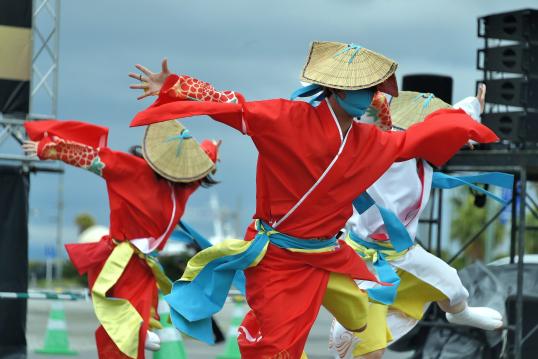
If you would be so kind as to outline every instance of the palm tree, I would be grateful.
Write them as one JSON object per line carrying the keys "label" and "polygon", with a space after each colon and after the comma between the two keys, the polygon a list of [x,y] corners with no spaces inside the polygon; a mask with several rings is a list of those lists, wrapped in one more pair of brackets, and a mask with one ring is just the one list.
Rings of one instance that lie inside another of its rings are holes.
{"label": "palm tree", "polygon": [[87,213],[80,213],[75,219],[75,224],[77,225],[79,234],[90,227],[94,226],[96,223],[95,218],[91,215]]}

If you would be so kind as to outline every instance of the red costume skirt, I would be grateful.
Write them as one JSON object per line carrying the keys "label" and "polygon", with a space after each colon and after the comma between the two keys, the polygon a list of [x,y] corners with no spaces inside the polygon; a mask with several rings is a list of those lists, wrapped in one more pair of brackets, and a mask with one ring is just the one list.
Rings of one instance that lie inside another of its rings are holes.
{"label": "red costume skirt", "polygon": [[[139,333],[138,354],[137,359],[145,359],[144,348],[146,335],[151,317],[151,309],[157,307],[158,301],[158,291],[155,277],[145,260],[136,255],[132,255],[120,278],[108,292],[106,296],[125,299],[131,303],[143,319]],[[88,283],[90,292],[107,259],[113,250],[115,245],[111,237],[104,237],[97,243],[66,244],[66,250],[73,264],[79,273],[88,275]],[[99,359],[126,359],[130,357],[120,351],[101,325],[95,333]]]}
{"label": "red costume skirt", "polygon": [[[256,266],[245,270],[247,302],[252,309],[245,317],[239,331],[238,341],[243,358],[251,359],[270,358],[284,358],[297,359],[301,357],[309,332],[322,305],[331,273],[340,273],[349,277],[349,281],[356,285],[351,279],[377,280],[368,270],[366,266],[353,249],[340,240],[340,248],[336,251],[320,253],[308,253],[292,252],[270,244],[262,261]],[[366,323],[366,313],[354,313],[350,311],[349,316],[362,319],[355,321],[358,330]],[[360,307],[354,307],[354,311],[362,311]],[[356,287],[357,297],[362,293]]]}

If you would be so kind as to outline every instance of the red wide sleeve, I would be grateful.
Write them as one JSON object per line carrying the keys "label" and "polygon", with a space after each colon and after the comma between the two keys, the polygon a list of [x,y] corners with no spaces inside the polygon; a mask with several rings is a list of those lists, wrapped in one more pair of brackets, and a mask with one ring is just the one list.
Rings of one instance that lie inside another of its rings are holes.
{"label": "red wide sleeve", "polygon": [[[183,100],[172,102],[157,106],[153,105],[137,114],[129,125],[132,127],[148,125],[165,121],[184,118],[193,116],[208,115],[214,117],[218,120],[238,130],[241,130],[241,119],[242,107],[240,104],[228,103],[202,102],[187,101]],[[221,116],[222,120],[217,116]]]}
{"label": "red wide sleeve", "polygon": [[475,121],[462,110],[456,110],[446,109],[436,111],[431,114],[421,123],[411,126],[406,132],[391,132],[386,134],[393,135],[402,136],[402,146],[398,155],[398,160],[405,160],[413,158],[421,158],[437,166],[441,166],[445,163],[471,139],[479,143],[491,143],[500,140],[491,129]]}
{"label": "red wide sleeve", "polygon": [[130,154],[112,150],[106,147],[108,132],[108,128],[76,121],[62,121],[50,120],[46,121],[27,122],[25,125],[29,138],[38,142],[37,155],[41,160],[60,160],[67,164],[87,170],[107,179],[120,176],[141,176],[142,172],[146,175],[153,173],[144,160]]}
{"label": "red wide sleeve", "polygon": [[94,148],[105,147],[107,146],[108,134],[108,128],[92,124],[76,121],[44,120],[46,121],[29,121],[24,124],[27,134],[32,141],[39,141],[46,137],[51,137],[56,136],[71,141],[87,145]]}
{"label": "red wide sleeve", "polygon": [[136,184],[145,186],[148,185],[153,185],[157,176],[144,159],[125,152],[117,151],[106,148],[99,151],[99,158],[103,165],[102,172],[104,177],[108,180],[120,181],[125,180],[130,183],[134,183],[133,191],[137,190]]}
{"label": "red wide sleeve", "polygon": [[169,75],[165,81],[160,91],[157,99],[151,106],[137,114],[129,125],[133,127],[147,125],[170,120],[202,115],[207,115],[211,116],[216,120],[232,127],[242,132],[242,103],[245,99],[240,94],[230,91],[217,91],[209,84],[187,76]]}
{"label": "red wide sleeve", "polygon": [[138,113],[132,121],[130,126],[139,126],[192,116],[205,115],[211,116],[215,120],[223,123],[245,134],[253,136],[269,129],[282,119],[291,119],[290,112],[294,104],[300,103],[281,99],[247,102],[241,94],[231,91],[217,91],[208,83],[186,76],[170,75],[165,81],[155,102],[148,108]]}

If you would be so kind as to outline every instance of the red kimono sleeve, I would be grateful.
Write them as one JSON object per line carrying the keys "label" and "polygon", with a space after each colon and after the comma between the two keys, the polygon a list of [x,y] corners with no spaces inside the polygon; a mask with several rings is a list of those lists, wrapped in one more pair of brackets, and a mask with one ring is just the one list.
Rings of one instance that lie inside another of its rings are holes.
{"label": "red kimono sleeve", "polygon": [[108,132],[107,128],[77,121],[67,121],[49,120],[47,121],[38,121],[25,123],[25,127],[30,139],[38,142],[37,156],[43,160],[60,160],[67,164],[87,170],[105,178],[117,175],[135,175],[140,168],[144,166],[145,161],[129,154],[110,150],[106,147]]}
{"label": "red kimono sleeve", "polygon": [[207,115],[243,133],[251,136],[256,132],[267,129],[267,124],[283,118],[288,118],[287,114],[292,102],[281,99],[247,102],[241,94],[233,91],[217,91],[208,83],[186,76],[170,75],[163,85],[157,99],[150,107],[138,113],[132,121],[130,126],[140,126],[175,119],[201,115]]}
{"label": "red kimono sleeve", "polygon": [[55,136],[53,137],[45,137],[39,141],[37,153],[38,157],[43,160],[60,160],[67,164],[87,170],[101,176],[103,176],[102,170],[105,165],[101,160],[99,154],[99,150],[90,146],[81,143],[70,141]]}
{"label": "red kimono sleeve", "polygon": [[130,124],[131,127],[141,126],[176,119],[194,116],[205,115],[211,116],[216,120],[224,123],[242,132],[242,107],[240,102],[244,102],[244,98],[239,94],[232,91],[217,91],[209,84],[199,80],[187,76],[169,75],[165,81],[160,91],[157,99],[151,106],[137,114]]}
{"label": "red kimono sleeve", "polygon": [[427,117],[423,122],[413,125],[406,131],[382,132],[381,142],[395,141],[396,147],[396,152],[397,160],[406,160],[414,158],[421,158],[437,166],[441,166],[445,163],[470,140],[473,140],[480,143],[489,143],[498,141],[499,139],[491,129],[475,121],[462,110],[445,109],[434,112]]}
{"label": "red kimono sleeve", "polygon": [[46,137],[50,137],[55,136],[90,146],[95,148],[107,146],[108,134],[108,128],[92,124],[76,121],[44,120],[46,121],[37,121],[25,122],[24,126],[29,137],[33,141],[39,141]]}

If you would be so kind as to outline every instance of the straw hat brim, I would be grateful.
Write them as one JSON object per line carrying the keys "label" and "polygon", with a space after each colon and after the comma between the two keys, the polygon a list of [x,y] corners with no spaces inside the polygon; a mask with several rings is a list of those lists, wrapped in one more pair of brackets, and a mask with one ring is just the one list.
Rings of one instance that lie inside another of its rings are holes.
{"label": "straw hat brim", "polygon": [[186,129],[177,121],[173,120],[149,125],[146,130],[144,137],[142,149],[143,155],[150,167],[156,172],[168,180],[175,182],[188,183],[201,179],[211,173],[215,165],[193,137],[181,139],[173,137],[181,134]]}
{"label": "straw hat brim", "polygon": [[318,84],[326,87],[345,90],[358,90],[372,87],[382,83],[389,79],[395,72],[397,68],[396,62],[380,54],[362,47],[357,50],[353,48],[346,50],[347,44],[336,42],[314,42],[310,48],[310,52],[301,76],[301,80],[306,82]]}
{"label": "straw hat brim", "polygon": [[399,96],[392,98],[390,105],[390,109],[393,127],[404,130],[416,123],[422,122],[431,113],[440,109],[447,109],[452,108],[452,106],[443,101],[429,93],[422,93],[410,91],[401,91]]}

